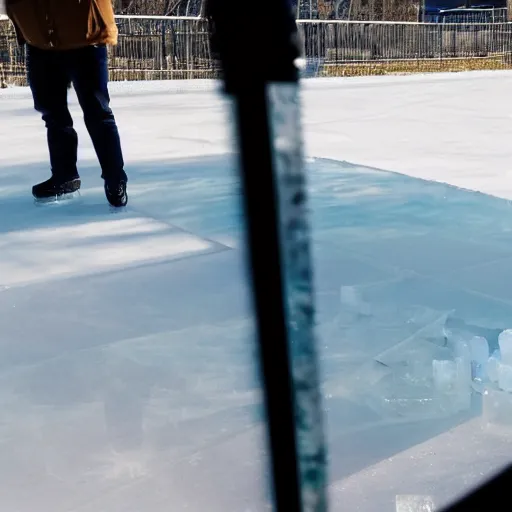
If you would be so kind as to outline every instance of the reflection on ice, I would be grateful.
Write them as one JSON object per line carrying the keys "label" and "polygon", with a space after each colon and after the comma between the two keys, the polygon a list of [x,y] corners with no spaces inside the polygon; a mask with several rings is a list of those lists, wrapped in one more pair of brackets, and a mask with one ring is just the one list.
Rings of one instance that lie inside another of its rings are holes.
{"label": "reflection on ice", "polygon": [[[104,476],[130,477],[147,471],[152,459],[160,458],[165,451],[171,459],[192,456],[200,447],[242,431],[252,425],[257,418],[255,407],[259,404],[259,397],[250,379],[250,359],[229,364],[224,350],[236,355],[240,339],[250,339],[250,324],[238,322],[205,329],[201,327],[149,336],[70,354],[33,366],[22,368],[2,379],[0,402],[3,410],[2,435],[18,446],[29,446],[32,458],[53,466],[52,472],[67,481],[80,479],[102,460],[112,462],[115,467]],[[125,475],[118,465],[123,459],[127,463]],[[230,422],[219,420],[227,414]],[[212,335],[219,345],[211,344]],[[180,342],[187,339],[186,347]]]}
{"label": "reflection on ice", "polygon": [[509,435],[512,430],[512,393],[495,387],[488,387],[483,394],[483,418],[486,425],[493,428],[498,427],[505,427],[508,431],[507,435]]}

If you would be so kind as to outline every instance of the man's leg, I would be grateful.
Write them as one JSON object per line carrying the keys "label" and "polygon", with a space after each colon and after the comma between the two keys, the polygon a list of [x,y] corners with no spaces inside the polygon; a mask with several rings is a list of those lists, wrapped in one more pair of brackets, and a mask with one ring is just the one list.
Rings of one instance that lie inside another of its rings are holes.
{"label": "man's leg", "polygon": [[27,62],[28,78],[33,97],[35,109],[41,113],[46,125],[52,177],[57,182],[61,183],[78,178],[77,165],[77,152],[78,138],[73,126],[73,122],[67,105],[67,88],[69,80],[62,52],[50,52],[27,46]]}
{"label": "man's leg", "polygon": [[110,101],[108,89],[108,66],[107,47],[102,46],[92,46],[67,52],[67,56],[73,84],[80,104],[84,114],[84,120],[94,146],[102,171],[102,176],[108,184],[116,185],[121,182],[127,183],[127,176],[124,170],[124,164],[119,134],[115,119],[109,105]]}

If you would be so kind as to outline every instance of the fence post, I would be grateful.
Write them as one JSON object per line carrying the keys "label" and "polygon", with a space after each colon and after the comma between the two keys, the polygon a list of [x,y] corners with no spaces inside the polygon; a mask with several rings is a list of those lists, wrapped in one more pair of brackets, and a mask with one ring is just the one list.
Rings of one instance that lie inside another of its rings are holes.
{"label": "fence post", "polygon": [[[163,21],[161,24],[161,69],[162,71],[166,69],[167,68],[166,49],[166,41],[165,24]],[[164,75],[164,73],[161,74]],[[162,75],[161,78],[162,80]]]}
{"label": "fence post", "polygon": [[439,60],[442,61],[443,59],[443,26],[444,25],[440,24],[438,26],[438,30],[439,50]]}

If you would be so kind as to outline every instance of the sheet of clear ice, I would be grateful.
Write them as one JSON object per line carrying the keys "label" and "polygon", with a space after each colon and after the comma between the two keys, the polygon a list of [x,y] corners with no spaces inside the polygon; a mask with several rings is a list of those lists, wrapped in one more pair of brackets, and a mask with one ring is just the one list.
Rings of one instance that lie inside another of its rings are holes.
{"label": "sheet of clear ice", "polygon": [[[267,511],[267,469],[258,379],[255,370],[253,328],[245,270],[238,184],[225,123],[226,105],[207,84],[187,93],[187,84],[116,84],[112,91],[129,163],[131,203],[127,211],[114,215],[106,207],[92,150],[80,121],[83,188],[81,200],[35,208],[28,193],[33,182],[47,177],[45,139],[26,90],[0,92],[0,139],[10,141],[0,149],[0,394],[1,414],[0,508],[24,512],[109,510]],[[366,82],[366,89],[349,85],[354,82],[311,81],[305,88],[307,150],[323,158],[308,159],[313,229],[318,328],[329,441],[332,510],[395,511],[397,495],[429,496],[440,506],[509,462],[508,414],[494,404],[509,404],[508,395],[492,393],[492,401],[473,391],[468,402],[459,394],[446,394],[449,370],[434,383],[433,361],[455,360],[451,339],[483,335],[493,353],[500,331],[512,326],[510,281],[512,221],[508,202],[490,196],[344,162],[344,158],[389,169],[435,179],[439,165],[433,160],[431,176],[423,159],[417,164],[412,151],[389,158],[383,141],[366,143],[366,153],[353,150],[363,145],[365,111],[373,133],[385,127],[376,106],[387,102],[386,123],[410,138],[414,132],[404,111],[392,113],[406,89],[419,115],[427,102],[439,117],[448,108],[435,91],[463,87],[463,79],[413,79]],[[438,146],[439,158],[452,159],[446,181],[466,186],[474,177],[473,171],[462,172],[461,153],[449,156],[450,146]],[[344,125],[332,105],[346,96],[359,101],[359,122],[354,109]],[[479,76],[468,95],[475,99],[493,89],[494,79]],[[478,190],[493,191],[481,175]],[[461,129],[467,123],[461,114],[452,121]],[[348,137],[349,123],[354,144],[340,143]],[[496,127],[501,121],[496,116],[487,122]]]}

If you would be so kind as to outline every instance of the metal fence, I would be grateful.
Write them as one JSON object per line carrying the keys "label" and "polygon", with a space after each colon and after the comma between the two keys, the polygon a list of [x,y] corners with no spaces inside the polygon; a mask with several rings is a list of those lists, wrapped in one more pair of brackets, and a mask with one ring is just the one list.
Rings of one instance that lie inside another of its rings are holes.
{"label": "metal fence", "polygon": [[[328,76],[440,71],[454,71],[474,69],[507,69],[512,67],[512,23],[480,23],[454,24],[391,22],[355,22],[324,20],[297,20],[307,64],[303,76]],[[218,76],[218,67],[211,54],[207,22],[201,18],[118,17],[119,44],[111,50],[110,68],[112,80],[143,80],[197,78],[213,78]],[[13,29],[8,21],[0,21],[0,82],[11,84],[25,84],[24,50],[17,45]]]}
{"label": "metal fence", "polygon": [[14,31],[8,19],[0,14],[0,88],[9,84],[16,84],[24,81],[24,77],[25,73],[24,66],[25,57],[24,53],[24,49],[17,45]]}
{"label": "metal fence", "polygon": [[304,23],[298,22],[304,44],[305,56],[309,58],[322,58],[328,61],[342,62],[349,61],[395,60],[414,59],[429,59],[482,57],[507,53],[512,47],[512,24],[507,23],[497,24],[429,24],[389,22],[335,22],[309,21]]}
{"label": "metal fence", "polygon": [[178,17],[171,18],[165,17],[141,17],[119,16],[117,20],[119,32],[119,44],[111,49],[111,76],[113,80],[135,80],[213,78],[218,75],[218,67],[212,56],[210,49],[208,23],[202,18]]}

